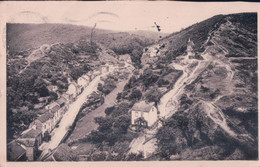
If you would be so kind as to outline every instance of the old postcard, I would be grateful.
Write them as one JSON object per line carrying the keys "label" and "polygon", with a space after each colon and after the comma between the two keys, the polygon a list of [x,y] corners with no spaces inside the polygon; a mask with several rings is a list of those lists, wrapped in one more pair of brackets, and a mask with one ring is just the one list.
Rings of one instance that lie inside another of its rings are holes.
{"label": "old postcard", "polygon": [[165,1],[161,2],[56,2],[0,2],[0,24],[1,40],[0,44],[1,74],[0,91],[1,121],[1,157],[0,166],[29,166],[33,165],[46,166],[94,165],[133,166],[170,166],[259,166],[258,111],[258,71],[259,3],[202,3]]}

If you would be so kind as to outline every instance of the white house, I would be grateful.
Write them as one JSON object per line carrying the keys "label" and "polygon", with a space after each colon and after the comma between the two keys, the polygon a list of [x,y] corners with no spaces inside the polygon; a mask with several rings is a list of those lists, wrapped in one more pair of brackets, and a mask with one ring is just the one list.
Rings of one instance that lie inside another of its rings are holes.
{"label": "white house", "polygon": [[105,65],[101,65],[100,67],[100,71],[102,74],[108,72],[109,72],[109,66]]}
{"label": "white house", "polygon": [[44,136],[44,134],[46,131],[51,132],[51,131],[54,127],[53,120],[54,115],[50,112],[46,112],[43,114],[35,120],[30,124],[30,127],[36,127],[36,129],[41,131],[43,136]]}
{"label": "white house", "polygon": [[125,55],[120,55],[119,57],[119,61],[123,62],[132,63],[131,58],[129,54],[123,54]]}
{"label": "white house", "polygon": [[150,127],[157,121],[157,110],[153,103],[147,103],[144,101],[142,101],[137,103],[132,107],[131,112],[131,124],[134,125],[140,125]]}
{"label": "white house", "polygon": [[68,87],[67,94],[74,96],[73,97],[74,99],[77,95],[77,87],[75,83],[71,83]]}
{"label": "white house", "polygon": [[101,74],[101,72],[99,71],[94,71],[93,74],[95,77]]}
{"label": "white house", "polygon": [[86,78],[82,76],[83,77],[79,77],[77,81],[77,84],[82,87],[86,86],[89,82],[89,79],[86,79]]}
{"label": "white house", "polygon": [[82,76],[88,83],[91,81],[91,78],[86,74]]}

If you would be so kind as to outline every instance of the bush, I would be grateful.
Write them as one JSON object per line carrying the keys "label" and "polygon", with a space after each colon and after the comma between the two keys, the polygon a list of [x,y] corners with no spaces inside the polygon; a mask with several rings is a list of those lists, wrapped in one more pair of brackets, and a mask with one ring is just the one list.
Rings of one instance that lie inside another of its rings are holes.
{"label": "bush", "polygon": [[143,157],[143,152],[139,152],[138,154],[134,153],[130,153],[127,158],[126,160],[129,161],[139,161],[143,160],[144,156]]}

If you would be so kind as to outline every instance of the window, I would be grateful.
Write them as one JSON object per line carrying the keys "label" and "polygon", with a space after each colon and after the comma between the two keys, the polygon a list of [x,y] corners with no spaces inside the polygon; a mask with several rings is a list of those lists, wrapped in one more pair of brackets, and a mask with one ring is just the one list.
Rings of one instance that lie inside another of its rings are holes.
{"label": "window", "polygon": [[139,114],[138,111],[135,111],[135,115],[137,118]]}

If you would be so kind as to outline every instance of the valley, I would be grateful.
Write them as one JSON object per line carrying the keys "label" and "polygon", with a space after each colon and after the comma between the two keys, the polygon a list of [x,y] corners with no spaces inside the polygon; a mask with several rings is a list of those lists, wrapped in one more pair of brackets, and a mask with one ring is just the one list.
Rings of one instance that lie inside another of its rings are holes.
{"label": "valley", "polygon": [[[43,26],[35,25],[9,25],[11,32],[19,33],[19,29],[32,34],[42,31],[40,43],[31,43],[27,39],[24,48],[20,44],[15,50],[15,38],[10,38],[10,48],[7,64],[8,78],[7,88],[8,92],[7,103],[9,143],[16,142],[21,146],[20,139],[28,128],[33,128],[30,124],[41,117],[42,110],[65,95],[72,96],[74,100],[68,100],[68,108],[50,133],[51,138],[36,149],[42,155],[36,160],[47,161],[136,161],[203,160],[256,160],[258,156],[258,110],[257,37],[257,15],[253,13],[239,13],[241,14],[218,15],[174,33],[155,39],[156,33],[147,32],[143,37],[141,33],[114,32],[103,30],[97,30],[93,42],[89,42],[89,37],[86,32],[90,32],[90,28],[68,25],[55,25],[47,24]],[[48,30],[58,32],[59,29],[68,33],[61,37],[56,36],[48,42]],[[74,90],[79,93],[69,95],[69,90]],[[68,39],[69,33],[79,32]],[[39,26],[44,30],[34,29]],[[41,44],[44,40],[49,44]],[[62,44],[61,39],[66,39]]]}

